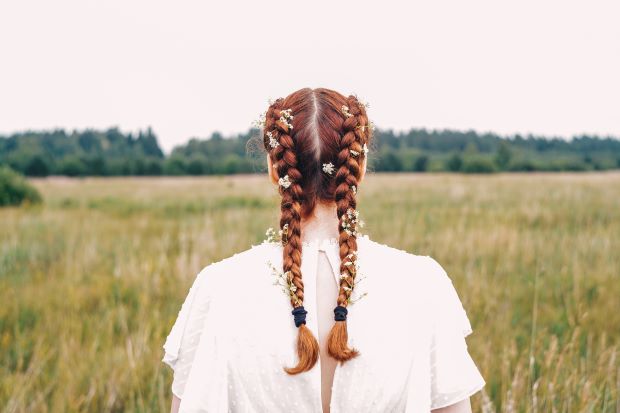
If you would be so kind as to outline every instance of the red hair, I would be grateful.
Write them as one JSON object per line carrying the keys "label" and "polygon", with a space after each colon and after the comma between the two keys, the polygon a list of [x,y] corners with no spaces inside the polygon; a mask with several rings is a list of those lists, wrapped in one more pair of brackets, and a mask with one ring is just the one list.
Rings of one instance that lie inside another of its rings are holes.
{"label": "red hair", "polygon": [[[355,261],[357,250],[356,232],[349,229],[346,220],[347,213],[356,210],[356,194],[363,164],[372,133],[364,105],[353,94],[346,97],[335,91],[323,88],[314,89],[304,88],[273,102],[266,111],[263,132],[264,147],[268,152],[278,177],[282,178],[288,175],[290,182],[288,187],[280,186],[281,208],[280,229],[286,228],[286,238],[283,244],[283,271],[291,274],[293,283],[297,288],[290,302],[294,308],[303,306],[304,286],[301,271],[301,219],[311,216],[317,202],[336,202],[339,221],[339,246],[341,262],[340,270],[341,274],[337,306],[347,307],[354,282],[356,265],[344,265],[349,261]],[[317,363],[319,352],[318,341],[304,323],[299,325],[297,345],[298,365],[284,370],[290,374],[297,374],[311,369]],[[343,362],[359,355],[358,349],[349,348],[346,320],[336,321],[328,337],[328,353],[337,360]],[[335,175],[323,172],[322,165],[330,162],[335,166]]]}

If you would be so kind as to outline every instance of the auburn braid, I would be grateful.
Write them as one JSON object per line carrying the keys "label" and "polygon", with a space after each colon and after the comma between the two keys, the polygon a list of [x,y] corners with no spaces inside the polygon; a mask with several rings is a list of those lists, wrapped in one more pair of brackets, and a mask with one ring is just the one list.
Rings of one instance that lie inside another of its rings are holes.
{"label": "auburn braid", "polygon": [[[340,284],[337,305],[344,308],[335,307],[336,321],[328,336],[328,353],[337,360],[343,362],[351,359],[359,355],[359,350],[348,347],[348,336],[346,320],[346,308],[355,283],[356,272],[357,248],[356,227],[347,226],[347,222],[356,212],[356,193],[363,166],[362,157],[366,157],[369,125],[364,105],[358,101],[356,96],[351,95],[346,98],[347,105],[342,107],[342,112],[344,119],[337,158],[335,182],[335,199],[339,221],[339,252],[341,260],[340,269]],[[345,316],[338,317],[338,313],[343,311]]]}
{"label": "auburn braid", "polygon": [[303,308],[304,292],[304,285],[301,272],[302,247],[301,236],[302,205],[304,197],[304,192],[301,184],[302,180],[302,174],[298,168],[298,162],[295,141],[292,136],[292,121],[287,119],[287,109],[282,107],[283,101],[281,97],[271,104],[265,115],[264,138],[265,147],[269,152],[275,169],[279,178],[288,177],[290,184],[286,187],[279,185],[279,192],[281,196],[281,209],[280,228],[283,232],[283,271],[292,281],[296,288],[291,300],[295,322],[298,327],[297,347],[298,363],[294,368],[283,368],[287,373],[293,375],[309,370],[316,364],[319,354],[319,343],[305,323],[305,312]]}

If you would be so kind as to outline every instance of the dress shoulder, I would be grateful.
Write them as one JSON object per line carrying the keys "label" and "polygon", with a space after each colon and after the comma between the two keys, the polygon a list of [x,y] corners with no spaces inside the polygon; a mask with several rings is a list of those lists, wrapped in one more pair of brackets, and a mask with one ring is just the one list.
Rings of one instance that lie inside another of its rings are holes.
{"label": "dress shoulder", "polygon": [[435,301],[439,304],[438,313],[438,322],[443,323],[449,323],[454,329],[460,331],[464,338],[473,332],[472,327],[464,307],[451,278],[446,271],[433,257],[427,256],[428,264],[430,268],[430,272],[435,278],[436,285],[435,294]]}
{"label": "dress shoulder", "polygon": [[230,285],[240,283],[239,277],[246,277],[251,280],[252,269],[272,253],[272,249],[266,242],[234,254],[219,261],[208,264],[198,272],[181,306],[177,317],[163,346],[164,354],[162,361],[173,369],[173,377],[172,392],[181,399],[184,389],[205,324],[216,320],[209,320],[212,305],[214,300],[232,300],[231,294],[236,290]]}
{"label": "dress shoulder", "polygon": [[[465,339],[472,331],[471,324],[451,278],[441,264],[430,255],[419,255],[370,240],[366,240],[360,244],[360,260],[375,273],[381,274],[381,279],[391,286],[398,285],[400,289],[407,289],[410,302],[418,300],[423,304],[414,308],[422,308],[429,322],[429,346],[428,352],[431,410],[457,403],[478,391],[485,385],[485,381],[469,353]],[[415,389],[410,396],[416,398]]]}
{"label": "dress shoulder", "polygon": [[390,282],[396,282],[413,290],[420,291],[434,300],[453,299],[450,293],[451,279],[443,268],[433,257],[426,255],[420,255],[366,238],[359,247],[361,260],[364,260],[364,265],[371,267],[389,277],[398,277],[397,281],[391,278]]}
{"label": "dress shoulder", "polygon": [[484,387],[485,381],[469,352],[465,338],[472,333],[472,326],[454,285],[451,279],[443,267],[433,257],[426,257],[437,286],[433,292],[433,304],[430,310],[433,315],[430,358],[431,368],[431,396],[432,410],[454,404],[469,397]]}

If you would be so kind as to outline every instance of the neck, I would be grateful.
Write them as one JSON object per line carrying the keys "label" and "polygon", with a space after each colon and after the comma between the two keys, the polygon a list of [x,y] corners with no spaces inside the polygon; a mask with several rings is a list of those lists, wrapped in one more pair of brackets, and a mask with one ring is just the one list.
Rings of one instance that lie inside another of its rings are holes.
{"label": "neck", "polygon": [[317,203],[311,216],[301,220],[301,235],[302,241],[309,242],[317,239],[334,238],[338,239],[339,233],[338,228],[339,224],[339,220],[337,216],[337,207],[334,201],[330,203]]}

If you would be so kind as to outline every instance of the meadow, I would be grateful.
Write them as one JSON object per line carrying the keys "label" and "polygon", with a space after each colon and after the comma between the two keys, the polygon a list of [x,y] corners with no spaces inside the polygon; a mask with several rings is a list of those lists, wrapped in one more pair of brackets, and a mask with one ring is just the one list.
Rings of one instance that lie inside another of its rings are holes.
{"label": "meadow", "polygon": [[[278,195],[265,177],[257,175],[201,178],[52,178],[33,181],[46,200],[42,206],[0,209],[0,412],[156,412],[169,410],[171,371],[161,362],[162,344],[197,272],[206,265],[263,241],[266,228],[278,226]],[[593,173],[460,175],[456,174],[369,174],[360,189],[358,209],[366,223],[365,232],[376,241],[437,259],[452,278],[475,331],[468,339],[469,350],[488,383],[471,401],[475,412],[620,412],[620,346],[620,172]]]}

